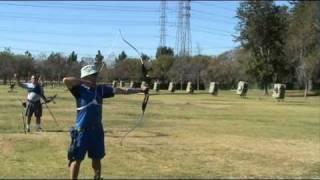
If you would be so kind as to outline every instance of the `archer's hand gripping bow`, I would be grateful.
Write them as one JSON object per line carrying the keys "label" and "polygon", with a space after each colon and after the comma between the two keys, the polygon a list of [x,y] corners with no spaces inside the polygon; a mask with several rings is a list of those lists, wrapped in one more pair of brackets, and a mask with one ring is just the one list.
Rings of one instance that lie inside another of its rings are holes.
{"label": "archer's hand gripping bow", "polygon": [[[143,78],[143,79],[147,85],[148,86],[150,86],[151,78],[149,77],[147,68],[145,66],[142,56],[142,54],[131,44],[123,37],[121,32],[119,29],[120,35],[123,41],[127,44],[139,55],[141,63],[141,67]],[[133,128],[128,131],[122,138],[120,144],[123,145],[123,141],[128,135],[129,134],[135,130],[143,121],[144,113],[147,106],[147,105],[149,98],[149,90],[147,89],[144,93],[144,99],[142,103],[142,113],[140,117],[140,119]]]}

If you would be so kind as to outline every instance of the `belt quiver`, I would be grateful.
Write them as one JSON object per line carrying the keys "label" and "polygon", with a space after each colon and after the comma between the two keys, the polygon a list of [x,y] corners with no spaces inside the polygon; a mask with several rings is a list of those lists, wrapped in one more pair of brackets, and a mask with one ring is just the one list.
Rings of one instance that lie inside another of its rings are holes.
{"label": "belt quiver", "polygon": [[68,151],[68,158],[69,162],[68,166],[70,167],[71,163],[76,160],[75,158],[77,147],[77,138],[79,134],[78,130],[76,128],[72,127],[71,129],[70,127],[70,133],[71,141]]}

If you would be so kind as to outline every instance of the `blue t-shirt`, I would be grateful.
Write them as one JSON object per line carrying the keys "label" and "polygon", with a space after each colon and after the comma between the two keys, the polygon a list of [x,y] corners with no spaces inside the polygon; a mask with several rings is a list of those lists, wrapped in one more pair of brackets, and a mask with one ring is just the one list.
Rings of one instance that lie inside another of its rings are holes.
{"label": "blue t-shirt", "polygon": [[95,88],[87,86],[83,84],[82,84],[72,88],[70,91],[76,99],[77,110],[76,127],[82,129],[93,127],[99,127],[103,124],[101,123],[102,117],[102,108],[103,98],[109,98],[114,96],[114,88],[106,85],[97,85]]}

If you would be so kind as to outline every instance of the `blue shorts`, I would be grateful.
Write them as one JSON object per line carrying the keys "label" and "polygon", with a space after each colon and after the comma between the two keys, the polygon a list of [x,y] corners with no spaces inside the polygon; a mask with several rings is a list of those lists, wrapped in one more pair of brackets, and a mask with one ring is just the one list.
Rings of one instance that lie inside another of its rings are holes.
{"label": "blue shorts", "polygon": [[87,152],[88,152],[88,157],[92,159],[102,159],[105,155],[104,135],[104,133],[103,128],[96,128],[98,129],[87,130],[80,132],[79,133],[76,142],[77,142],[74,156],[75,160],[82,160],[84,159]]}

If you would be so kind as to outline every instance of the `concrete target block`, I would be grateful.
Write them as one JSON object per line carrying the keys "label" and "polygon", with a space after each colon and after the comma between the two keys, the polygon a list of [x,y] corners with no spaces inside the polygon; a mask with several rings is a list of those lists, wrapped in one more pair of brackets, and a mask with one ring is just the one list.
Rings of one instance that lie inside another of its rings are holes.
{"label": "concrete target block", "polygon": [[112,87],[116,88],[117,86],[117,81],[114,80],[112,83]]}
{"label": "concrete target block", "polygon": [[157,92],[159,92],[160,88],[160,83],[156,81],[157,82],[154,82],[153,90]]}
{"label": "concrete target block", "polygon": [[190,80],[187,84],[186,92],[190,94],[194,93],[194,89],[193,88],[192,83]]}
{"label": "concrete target block", "polygon": [[244,81],[239,81],[237,90],[237,94],[241,96],[241,97],[245,97],[247,93],[248,89],[248,83]]}
{"label": "concrete target block", "polygon": [[174,82],[170,82],[169,84],[168,91],[173,93],[174,91],[175,93],[176,86],[175,88],[175,83]]}
{"label": "concrete target block", "polygon": [[122,88],[126,87],[125,86],[125,82],[124,81],[120,81],[119,83],[119,87]]}
{"label": "concrete target block", "polygon": [[273,93],[272,97],[277,98],[275,99],[281,100],[282,98],[282,101],[285,97],[286,84],[285,86],[285,84],[281,84],[277,83],[278,84],[274,84]]}
{"label": "concrete target block", "polygon": [[214,82],[210,82],[209,93],[216,96],[218,95],[218,83]]}
{"label": "concrete target block", "polygon": [[130,81],[129,88],[134,88],[134,83],[135,85],[134,81]]}

